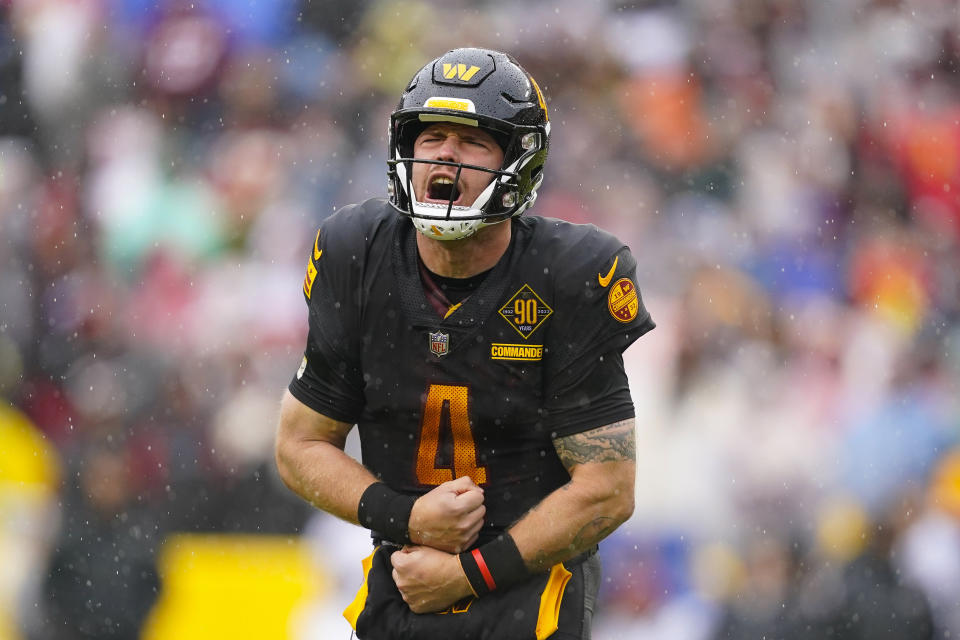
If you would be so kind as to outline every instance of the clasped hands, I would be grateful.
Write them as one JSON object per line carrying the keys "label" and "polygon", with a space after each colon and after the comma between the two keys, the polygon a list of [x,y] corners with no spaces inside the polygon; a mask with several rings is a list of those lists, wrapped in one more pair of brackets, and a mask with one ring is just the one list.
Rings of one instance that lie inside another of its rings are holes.
{"label": "clasped hands", "polygon": [[485,511],[483,490],[474,483],[469,476],[443,483],[416,500],[410,515],[409,535],[414,544],[405,546],[391,556],[393,579],[404,600],[414,613],[429,613],[443,610],[473,593],[456,555],[467,549],[476,542],[483,524]]}

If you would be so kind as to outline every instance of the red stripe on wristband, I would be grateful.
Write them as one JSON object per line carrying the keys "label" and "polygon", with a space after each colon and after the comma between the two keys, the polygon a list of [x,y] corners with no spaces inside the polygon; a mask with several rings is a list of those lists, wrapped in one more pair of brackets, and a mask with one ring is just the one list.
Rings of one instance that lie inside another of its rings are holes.
{"label": "red stripe on wristband", "polygon": [[494,591],[496,588],[496,584],[481,554],[479,549],[474,549],[471,553],[483,577],[487,587],[490,591]]}

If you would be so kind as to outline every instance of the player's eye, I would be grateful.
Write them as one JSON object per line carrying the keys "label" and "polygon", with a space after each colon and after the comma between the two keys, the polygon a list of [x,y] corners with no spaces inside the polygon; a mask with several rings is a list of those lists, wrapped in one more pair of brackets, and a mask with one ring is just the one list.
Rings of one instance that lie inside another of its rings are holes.
{"label": "player's eye", "polygon": [[465,138],[464,142],[474,147],[485,149],[489,149],[490,145],[484,140],[477,138]]}

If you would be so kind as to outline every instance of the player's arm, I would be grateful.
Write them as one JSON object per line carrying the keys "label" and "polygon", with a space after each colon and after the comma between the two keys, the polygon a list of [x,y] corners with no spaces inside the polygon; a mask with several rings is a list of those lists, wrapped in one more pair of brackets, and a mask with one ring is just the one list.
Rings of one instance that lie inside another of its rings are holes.
{"label": "player's arm", "polygon": [[542,572],[591,548],[629,518],[633,511],[635,462],[634,419],[630,418],[580,433],[554,439],[555,449],[571,476],[570,481],[547,496],[510,528],[508,534],[473,551],[456,556],[423,547],[407,547],[392,555],[393,578],[405,601],[415,613],[439,611],[470,595],[478,595],[522,581],[532,573]]}
{"label": "player's arm", "polygon": [[[414,612],[436,611],[471,593],[482,597],[487,592],[508,587],[591,548],[629,518],[633,511],[635,452],[633,407],[622,359],[618,353],[614,352],[576,368],[569,368],[566,378],[552,392],[546,413],[555,432],[552,442],[559,459],[569,473],[570,481],[543,498],[503,535],[470,552],[447,558],[433,550],[416,548],[393,554],[394,579],[405,600]],[[584,428],[585,423],[602,426]]]}
{"label": "player's arm", "polygon": [[344,452],[345,440],[354,425],[335,420],[315,411],[295,398],[290,392],[286,391],[281,402],[281,409],[275,449],[276,461],[281,479],[293,491],[316,507],[347,521],[358,524],[358,506],[362,495],[376,480],[375,476],[360,463]]}
{"label": "player's arm", "polygon": [[352,523],[371,528],[385,534],[395,531],[412,542],[455,553],[467,548],[475,542],[482,527],[485,510],[482,490],[466,477],[442,484],[419,498],[401,495],[383,484],[365,467],[344,451],[346,439],[353,424],[335,420],[308,407],[287,391],[283,396],[275,450],[277,466],[282,480],[293,491],[318,508]]}
{"label": "player's arm", "polygon": [[577,434],[556,438],[553,442],[559,458],[570,474],[570,481],[546,497],[508,530],[527,568],[533,572],[545,571],[555,564],[569,559],[591,548],[611,533],[632,515],[634,506],[635,466],[634,418],[630,418]]}

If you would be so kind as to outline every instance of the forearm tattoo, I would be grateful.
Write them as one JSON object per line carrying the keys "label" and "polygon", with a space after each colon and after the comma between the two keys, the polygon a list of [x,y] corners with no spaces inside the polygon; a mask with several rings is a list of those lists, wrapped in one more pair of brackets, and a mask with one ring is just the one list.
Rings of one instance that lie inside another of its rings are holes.
{"label": "forearm tattoo", "polygon": [[571,546],[578,550],[587,548],[599,542],[615,530],[620,523],[613,518],[607,517],[598,517],[581,528],[579,532],[575,535]]}
{"label": "forearm tattoo", "polygon": [[[573,468],[584,463],[635,462],[634,419],[630,418],[577,434],[554,439],[553,444],[562,463],[572,473]],[[588,522],[581,523],[573,535],[562,542],[563,547],[538,550],[533,558],[527,561],[529,568],[534,571],[543,570],[593,546],[613,532],[623,520],[607,510],[612,507],[601,500],[597,504],[590,506],[583,504],[577,515],[593,512]],[[569,490],[573,483],[566,483],[560,490]],[[539,505],[532,509],[530,513],[538,511]]]}
{"label": "forearm tattoo", "polygon": [[635,461],[634,419],[628,419],[580,433],[555,439],[554,446],[561,461],[568,470],[574,466],[585,463],[602,462]]}

